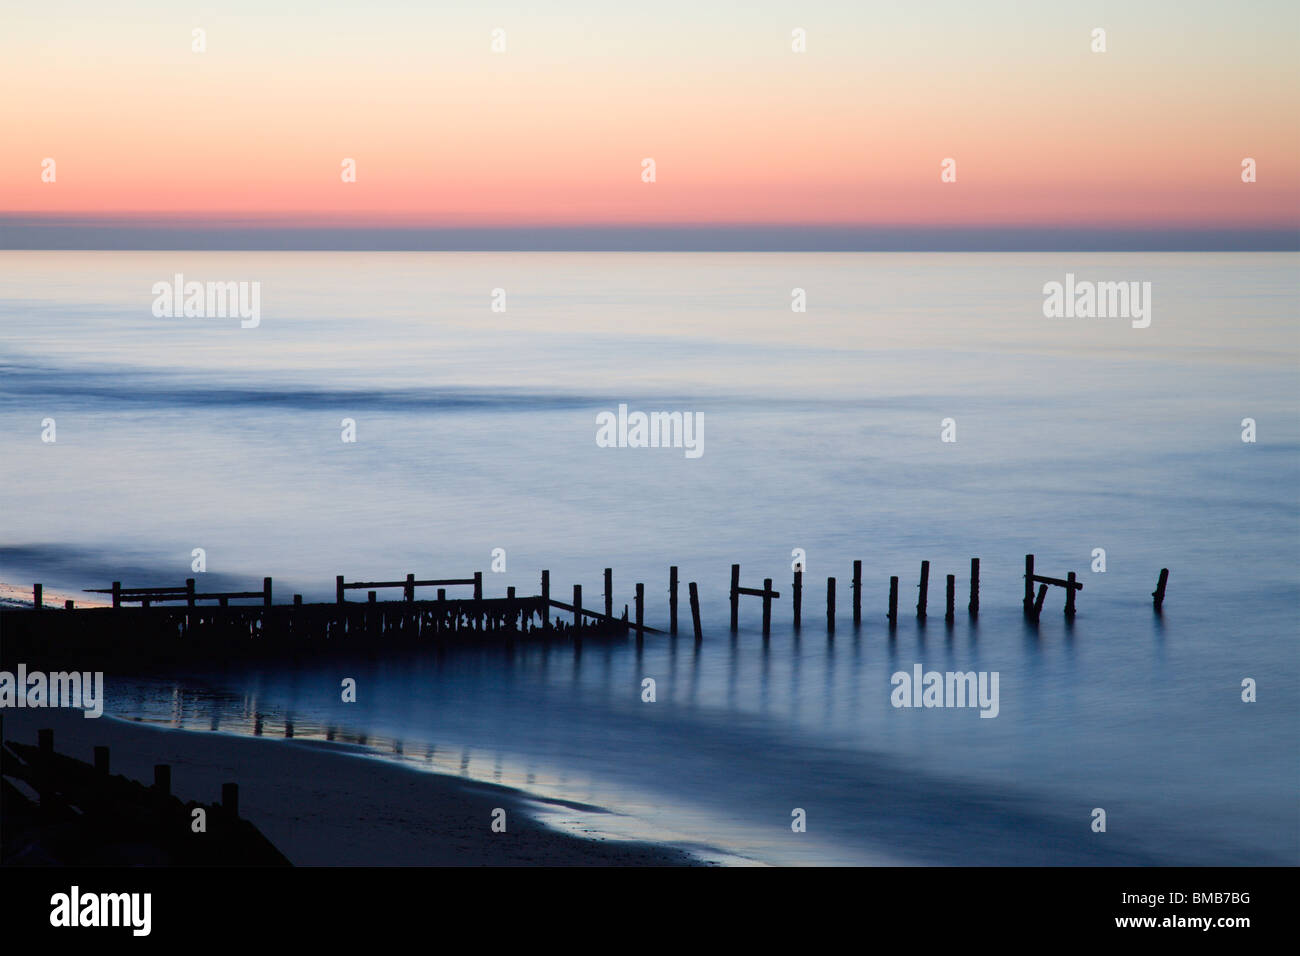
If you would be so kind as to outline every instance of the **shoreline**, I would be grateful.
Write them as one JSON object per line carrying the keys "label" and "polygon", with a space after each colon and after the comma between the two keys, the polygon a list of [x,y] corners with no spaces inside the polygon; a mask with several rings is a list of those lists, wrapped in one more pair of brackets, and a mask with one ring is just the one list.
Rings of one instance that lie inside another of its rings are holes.
{"label": "shoreline", "polygon": [[[172,766],[172,792],[183,800],[212,801],[226,781],[240,784],[241,815],[251,821],[296,866],[677,866],[708,865],[686,851],[672,846],[581,837],[558,831],[536,820],[531,808],[541,805],[567,806],[516,789],[408,767],[320,742],[248,737],[163,727],[110,717],[85,718],[79,710],[32,709],[2,708],[4,739],[35,744],[39,728],[53,728],[55,751],[89,762],[96,744],[110,747],[111,772],[146,782],[152,780],[154,764],[167,763]],[[491,832],[492,813],[497,807],[506,811],[506,833]]]}

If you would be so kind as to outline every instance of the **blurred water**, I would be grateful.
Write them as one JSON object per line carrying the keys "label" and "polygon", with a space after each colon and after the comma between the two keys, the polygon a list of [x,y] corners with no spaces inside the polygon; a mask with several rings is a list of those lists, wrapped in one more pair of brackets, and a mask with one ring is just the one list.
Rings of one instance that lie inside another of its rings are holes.
{"label": "blurred water", "polygon": [[[338,703],[338,665],[295,673],[188,675],[177,684],[110,682],[115,713],[239,730],[256,714],[293,721],[299,735],[335,726],[443,769],[502,780],[620,810],[614,831],[702,842],[754,859],[778,861],[1297,863],[1297,560],[1300,556],[1300,406],[1297,256],[1290,254],[327,254],[3,252],[0,263],[0,581],[61,587],[178,583],[190,574],[191,548],[206,548],[209,580],[331,598],[333,575],[375,579],[488,571],[493,547],[507,550],[508,572],[486,575],[489,593],[534,592],[544,566],[562,597],[575,582],[599,605],[602,567],[613,566],[617,608],[645,581],[649,624],[665,623],[668,565],[699,583],[707,638],[602,647],[466,651],[350,671],[363,690],[355,706]],[[1082,279],[1151,281],[1154,319],[1146,330],[1121,319],[1045,320],[1041,287],[1069,272]],[[917,663],[931,670],[999,670],[1001,713],[891,708],[889,675]],[[598,449],[594,416],[623,402],[635,409],[704,412],[704,457],[689,461],[679,449]],[[153,318],[151,286],[180,272],[188,279],[261,281],[262,320]],[[1081,573],[1079,616],[1067,630],[1056,591],[1035,633],[1020,618],[1022,559],[1034,551],[1042,574]],[[771,576],[780,591],[770,643],[760,639],[758,599],[747,598],[737,639],[726,633],[728,566],[738,561],[747,587]],[[970,556],[984,571],[980,624],[942,622],[943,576],[954,572],[963,609]],[[803,635],[790,630],[791,549],[808,552]],[[910,617],[920,560],[931,560],[930,619],[922,629]],[[891,641],[883,617],[889,574],[900,575],[904,618]],[[865,624],[851,627],[849,576],[863,559]],[[838,577],[839,619],[834,642],[824,630],[825,578]],[[1149,593],[1162,566],[1172,573],[1164,619],[1152,617]],[[790,833],[791,808],[808,810],[808,833]],[[1259,703],[1240,702],[1243,677],[1259,681]],[[1108,810],[1108,833],[1089,831],[1092,807]],[[1244,417],[1257,419],[1259,443],[1239,440]],[[658,701],[641,703],[641,678],[656,678]],[[790,311],[792,288],[807,290],[808,313]],[[359,441],[340,441],[341,418],[355,418]],[[57,420],[57,443],[39,441],[44,417]],[[1096,547],[1107,549],[1107,573],[1088,570]],[[938,440],[946,417],[957,420],[957,443]],[[506,289],[508,311],[490,311],[492,289]]]}

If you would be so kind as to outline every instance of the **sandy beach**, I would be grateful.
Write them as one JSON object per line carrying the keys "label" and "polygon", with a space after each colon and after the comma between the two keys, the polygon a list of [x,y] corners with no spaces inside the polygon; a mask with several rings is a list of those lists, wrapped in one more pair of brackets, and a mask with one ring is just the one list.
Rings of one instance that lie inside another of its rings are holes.
{"label": "sandy beach", "polygon": [[[79,711],[3,709],[4,739],[35,744],[38,728],[53,728],[56,751],[90,762],[95,745],[110,746],[112,772],[150,782],[155,764],[171,764],[173,792],[183,800],[216,801],[223,781],[239,783],[241,812],[296,865],[558,865],[691,865],[695,859],[674,848],[578,837],[552,830],[531,818],[526,807],[535,799],[518,790],[412,769],[349,752],[330,744],[271,739],[249,739],[214,733],[175,730],[107,718],[87,719]],[[506,809],[507,832],[491,832],[492,810]]]}

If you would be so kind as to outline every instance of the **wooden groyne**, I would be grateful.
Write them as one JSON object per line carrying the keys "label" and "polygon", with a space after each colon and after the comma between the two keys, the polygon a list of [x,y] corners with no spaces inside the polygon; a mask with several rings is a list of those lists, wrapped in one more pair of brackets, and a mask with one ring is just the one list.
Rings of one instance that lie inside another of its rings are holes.
{"label": "wooden groyne", "polygon": [[[485,597],[482,571],[461,578],[417,579],[412,572],[397,580],[348,580],[336,576],[334,602],[306,603],[295,593],[291,603],[275,603],[271,577],[259,591],[200,592],[193,577],[180,586],[124,588],[120,581],[92,592],[111,595],[111,607],[76,608],[71,600],[60,610],[44,606],[42,585],[33,587],[34,608],[0,608],[0,665],[22,661],[32,665],[48,659],[75,660],[78,668],[144,662],[163,665],[198,659],[227,660],[327,653],[360,654],[449,643],[523,639],[572,640],[666,633],[645,623],[645,585],[634,586],[634,613],[624,604],[621,617],[614,616],[613,569],[605,568],[602,612],[584,605],[581,585],[573,585],[571,603],[552,598],[549,570],[541,571],[540,594],[520,597],[511,586],[504,597]],[[1025,555],[1023,614],[1033,625],[1040,620],[1049,586],[1065,591],[1064,615],[1073,621],[1082,584],[1073,570],[1062,579],[1036,573],[1034,554]],[[761,598],[763,637],[770,636],[774,602],[782,597],[767,577],[761,588],[741,586],[740,564],[732,564],[729,592],[731,632],[739,631],[741,597]],[[852,618],[855,629],[863,627],[862,561],[852,565]],[[970,558],[968,613],[973,622],[980,613],[980,558]],[[930,561],[921,561],[915,618],[924,623],[928,612]],[[669,568],[668,633],[677,633],[679,567]],[[802,629],[803,569],[794,570],[792,601],[794,631]],[[945,575],[945,625],[951,629],[956,619],[957,577]],[[899,576],[890,576],[886,617],[891,633],[898,624]],[[836,624],[836,577],[827,577],[826,630],[833,637]],[[697,581],[689,582],[691,621],[696,641],[703,640]],[[1152,600],[1156,613],[1162,612],[1169,571],[1163,568]],[[379,600],[379,592],[399,590],[400,599]],[[365,601],[347,600],[349,592],[365,592]],[[448,596],[452,588],[469,589],[469,594]]]}

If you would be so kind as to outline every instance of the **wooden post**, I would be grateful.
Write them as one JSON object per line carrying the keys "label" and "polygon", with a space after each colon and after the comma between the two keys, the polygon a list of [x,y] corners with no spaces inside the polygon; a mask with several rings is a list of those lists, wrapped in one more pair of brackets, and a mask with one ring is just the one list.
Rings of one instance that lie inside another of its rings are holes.
{"label": "wooden post", "polygon": [[164,764],[154,765],[154,788],[161,796],[169,796],[171,789],[171,769],[170,765]]}
{"label": "wooden post", "polygon": [[979,609],[979,587],[980,559],[976,557],[971,559],[970,599],[968,606],[969,615],[973,618],[977,618]]}
{"label": "wooden post", "polygon": [[676,635],[678,630],[678,566],[670,566],[669,594],[670,616],[670,634]]}
{"label": "wooden post", "polygon": [[404,589],[404,599],[408,602],[413,602],[415,593],[415,584],[414,586],[415,577],[413,573],[408,573],[406,577],[406,581]]}
{"label": "wooden post", "polygon": [[801,629],[802,580],[803,576],[803,570],[795,570],[793,580],[793,624],[796,632]]}
{"label": "wooden post", "polygon": [[474,574],[474,600],[479,601],[483,599],[483,580],[481,571],[476,571]]}
{"label": "wooden post", "polygon": [[1160,572],[1156,590],[1152,592],[1153,602],[1153,606],[1156,613],[1162,613],[1162,608],[1169,572],[1169,568],[1162,568]]}
{"label": "wooden post", "polygon": [[860,559],[853,562],[853,579],[852,583],[853,597],[853,618],[855,626],[859,625],[861,621],[861,611],[862,563]]}
{"label": "wooden post", "polygon": [[613,617],[612,575],[612,568],[604,568],[604,604],[606,617]]}
{"label": "wooden post", "polygon": [[377,592],[373,590],[367,591],[368,597],[368,602],[372,604],[377,602]]}
{"label": "wooden post", "polygon": [[264,607],[270,607],[272,604],[272,577],[265,577],[264,582],[263,595]]}
{"label": "wooden post", "polygon": [[336,603],[340,604],[344,603],[344,575],[336,575]]}
{"label": "wooden post", "polygon": [[1048,585],[1042,584],[1039,588],[1032,610],[1035,623],[1039,618],[1048,588]]}
{"label": "wooden post", "polygon": [[437,601],[445,601],[446,597],[446,588],[437,588]]}
{"label": "wooden post", "polygon": [[194,607],[196,602],[195,603],[196,584],[194,578],[187,578],[186,581],[187,606]]}
{"label": "wooden post", "polygon": [[112,584],[112,606],[118,609],[121,605],[121,583],[115,580]]}
{"label": "wooden post", "polygon": [[763,636],[768,637],[770,633],[772,592],[772,579],[764,579],[763,612]]}
{"label": "wooden post", "polygon": [[896,623],[897,617],[897,611],[899,580],[898,576],[891,576],[890,581],[889,604],[887,617],[891,624]]}
{"label": "wooden post", "polygon": [[688,586],[689,596],[689,601],[691,610],[695,639],[698,642],[702,640],[702,634],[697,584],[696,582],[690,582]]}
{"label": "wooden post", "polygon": [[955,575],[949,574],[946,579],[946,602],[945,621],[950,624],[954,622],[955,594]]}
{"label": "wooden post", "polygon": [[574,627],[575,631],[581,630],[582,624],[581,610],[582,596],[582,589],[580,584],[573,585],[573,607]]}
{"label": "wooden post", "polygon": [[827,582],[827,626],[828,632],[834,633],[835,617],[835,591],[836,579],[833,577],[828,577]]}
{"label": "wooden post", "polygon": [[43,588],[41,583],[35,583],[33,588],[34,600],[34,609],[39,610],[43,607]]}
{"label": "wooden post", "polygon": [[551,628],[550,615],[550,583],[549,570],[544,570],[541,572],[542,612],[542,629],[544,634],[549,634]]}
{"label": "wooden post", "polygon": [[65,600],[65,610],[70,610],[74,609],[74,601],[70,599]]}
{"label": "wooden post", "polygon": [[297,607],[301,607],[303,600],[303,596],[300,594],[293,594],[293,604]]}
{"label": "wooden post", "polygon": [[235,783],[223,783],[222,787],[221,808],[230,819],[237,819],[239,815],[238,785]]}
{"label": "wooden post", "polygon": [[636,635],[639,642],[643,637],[644,619],[644,583],[637,583],[635,587],[635,613]]}
{"label": "wooden post", "polygon": [[734,632],[738,630],[739,586],[739,581],[740,567],[738,563],[731,566],[731,587],[730,591],[731,613],[731,631]]}
{"label": "wooden post", "polygon": [[103,775],[108,775],[110,766],[110,754],[109,747],[105,746],[96,746],[93,748],[94,758],[94,768],[97,773]]}
{"label": "wooden post", "polygon": [[921,569],[919,587],[919,596],[916,611],[917,620],[925,620],[927,615],[928,593],[929,561],[924,559],[921,564]]}
{"label": "wooden post", "polygon": [[1075,615],[1076,573],[1072,571],[1067,574],[1068,585],[1066,589],[1065,616],[1072,619]]}
{"label": "wooden post", "polygon": [[1034,572],[1034,555],[1028,553],[1025,557],[1024,598],[1023,604],[1024,606],[1024,612],[1026,616],[1032,616],[1033,612],[1034,596],[1034,584],[1033,580]]}

